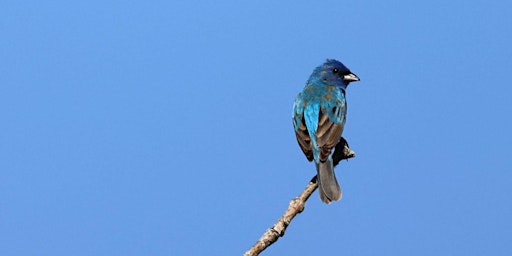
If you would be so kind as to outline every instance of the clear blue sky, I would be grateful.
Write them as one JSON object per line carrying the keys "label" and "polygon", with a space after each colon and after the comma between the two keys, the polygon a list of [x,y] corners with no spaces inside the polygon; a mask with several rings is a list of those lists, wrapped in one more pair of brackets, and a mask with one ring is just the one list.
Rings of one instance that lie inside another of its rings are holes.
{"label": "clear blue sky", "polygon": [[336,168],[344,193],[344,199],[329,206],[321,203],[316,193],[309,199],[306,210],[293,221],[285,236],[261,255],[512,255],[512,172],[511,137],[512,3],[505,1],[433,1],[320,1],[305,3],[294,1],[86,1],[3,1],[0,5],[0,254],[5,256],[28,255],[242,255],[285,210],[290,199],[299,194],[315,172],[298,147],[292,128],[291,115],[293,101],[313,69],[327,58],[338,58],[362,79],[348,88],[348,118],[344,134],[358,156]]}

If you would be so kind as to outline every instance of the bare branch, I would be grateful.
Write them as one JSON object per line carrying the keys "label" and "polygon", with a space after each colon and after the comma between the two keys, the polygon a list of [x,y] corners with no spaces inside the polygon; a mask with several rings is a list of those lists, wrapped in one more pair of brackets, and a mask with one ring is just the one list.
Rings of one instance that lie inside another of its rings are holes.
{"label": "bare branch", "polygon": [[243,256],[256,256],[266,248],[278,240],[278,238],[284,235],[286,229],[294,217],[304,210],[306,201],[316,189],[318,186],[316,182],[316,175],[309,183],[302,193],[297,197],[290,201],[288,209],[285,212],[281,217],[271,228],[267,230],[251,249],[246,252]]}
{"label": "bare branch", "polygon": [[[314,176],[301,194],[297,197],[290,201],[288,208],[275,224],[263,234],[259,240],[243,255],[246,256],[256,256],[268,247],[278,240],[278,238],[284,236],[285,230],[291,222],[293,218],[304,210],[306,202],[313,192],[317,189],[318,185],[316,181],[318,176]],[[355,153],[349,148],[348,144],[343,137],[338,144],[333,155],[335,165],[337,165],[340,160],[347,159],[354,157]]]}

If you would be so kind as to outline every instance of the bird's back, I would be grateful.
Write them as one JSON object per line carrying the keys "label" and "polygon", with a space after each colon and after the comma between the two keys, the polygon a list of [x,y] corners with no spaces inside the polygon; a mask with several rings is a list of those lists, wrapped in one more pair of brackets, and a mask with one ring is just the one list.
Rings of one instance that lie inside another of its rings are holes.
{"label": "bird's back", "polygon": [[309,160],[308,151],[310,150],[315,159],[319,159],[323,150],[325,155],[329,155],[333,146],[332,143],[338,140],[341,136],[346,118],[346,105],[345,96],[342,90],[335,86],[312,84],[308,84],[304,89],[297,97],[294,107],[294,125],[298,140],[307,143],[302,143],[301,147]]}

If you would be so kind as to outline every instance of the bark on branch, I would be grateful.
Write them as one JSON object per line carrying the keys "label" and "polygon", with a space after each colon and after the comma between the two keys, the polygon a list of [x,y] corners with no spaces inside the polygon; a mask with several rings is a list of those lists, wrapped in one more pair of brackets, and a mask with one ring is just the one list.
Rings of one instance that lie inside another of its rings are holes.
{"label": "bark on branch", "polygon": [[[288,208],[285,212],[273,226],[267,230],[265,232],[261,237],[243,256],[256,256],[268,247],[278,240],[278,238],[283,236],[292,219],[305,209],[305,204],[308,199],[317,188],[318,186],[317,181],[317,176],[314,176],[300,195],[290,201]],[[351,158],[355,156],[355,153],[349,148],[348,144],[344,138],[341,138],[340,141],[336,147],[333,156],[334,165],[336,165],[342,160]]]}

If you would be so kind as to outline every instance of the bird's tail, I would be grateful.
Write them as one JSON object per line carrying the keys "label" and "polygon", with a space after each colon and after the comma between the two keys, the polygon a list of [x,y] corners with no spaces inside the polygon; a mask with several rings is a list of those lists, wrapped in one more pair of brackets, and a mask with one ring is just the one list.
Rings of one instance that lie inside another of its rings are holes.
{"label": "bird's tail", "polygon": [[342,195],[341,189],[337,181],[334,171],[333,162],[330,156],[327,161],[318,163],[316,164],[317,172],[317,180],[319,187],[318,191],[321,199],[323,202],[328,204],[333,201],[337,201],[341,199]]}

